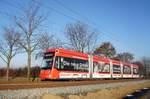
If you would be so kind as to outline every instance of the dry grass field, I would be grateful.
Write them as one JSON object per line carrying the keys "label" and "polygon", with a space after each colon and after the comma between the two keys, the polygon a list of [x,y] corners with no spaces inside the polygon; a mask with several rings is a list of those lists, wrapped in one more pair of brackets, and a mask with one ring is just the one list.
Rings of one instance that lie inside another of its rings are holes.
{"label": "dry grass field", "polygon": [[[0,78],[0,84],[9,84],[9,83],[13,84],[22,83],[20,84],[32,83],[32,77],[30,82],[26,79],[28,78],[22,77],[10,78],[10,80],[9,81],[5,81],[7,80],[3,77],[4,78]],[[40,79],[38,78],[37,77],[33,83],[41,82],[40,81]]]}

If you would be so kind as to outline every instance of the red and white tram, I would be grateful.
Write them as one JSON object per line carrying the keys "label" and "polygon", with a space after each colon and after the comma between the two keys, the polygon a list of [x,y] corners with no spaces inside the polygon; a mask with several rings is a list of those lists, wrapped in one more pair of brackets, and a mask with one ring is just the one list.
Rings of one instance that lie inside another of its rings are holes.
{"label": "red and white tram", "polygon": [[58,49],[51,49],[47,50],[44,54],[43,60],[43,64],[41,68],[40,76],[41,80],[50,79],[79,79],[98,78],[137,78],[139,77],[138,70],[139,72],[139,68],[138,65],[132,64],[124,63],[120,61],[112,60],[108,58],[95,56],[90,55],[83,53],[67,50],[60,48],[56,48]]}

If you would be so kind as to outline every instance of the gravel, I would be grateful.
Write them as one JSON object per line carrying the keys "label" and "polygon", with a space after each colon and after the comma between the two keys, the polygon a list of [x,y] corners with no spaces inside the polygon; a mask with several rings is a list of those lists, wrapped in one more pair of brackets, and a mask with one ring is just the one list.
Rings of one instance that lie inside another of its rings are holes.
{"label": "gravel", "polygon": [[140,81],[135,81],[116,83],[101,84],[87,85],[75,86],[63,87],[47,88],[42,88],[26,89],[10,90],[0,90],[0,99],[41,99],[41,97],[45,94],[65,94],[63,95],[68,94],[78,94],[85,93],[101,89],[108,89],[115,88],[123,86],[138,84],[146,82],[150,82],[150,80],[142,80]]}

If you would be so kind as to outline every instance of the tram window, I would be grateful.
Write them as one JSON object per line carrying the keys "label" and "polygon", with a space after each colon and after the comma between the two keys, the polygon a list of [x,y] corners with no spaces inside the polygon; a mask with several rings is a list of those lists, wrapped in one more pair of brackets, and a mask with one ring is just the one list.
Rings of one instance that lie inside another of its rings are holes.
{"label": "tram window", "polygon": [[107,63],[98,62],[94,62],[94,66],[93,71],[96,72],[110,72],[110,65]]}
{"label": "tram window", "polygon": [[53,57],[54,53],[48,52],[49,53],[45,53],[44,56],[41,69],[46,69],[44,70],[48,69],[52,69],[53,59]]}
{"label": "tram window", "polygon": [[131,67],[127,66],[123,66],[123,73],[126,74],[131,74]]}
{"label": "tram window", "polygon": [[71,64],[71,59],[67,58],[64,58],[63,62],[62,63],[64,64],[62,64],[64,68],[64,70],[74,70],[74,68]]}
{"label": "tram window", "polygon": [[133,68],[133,74],[138,74],[138,68]]}
{"label": "tram window", "polygon": [[108,64],[104,64],[104,70],[102,71],[106,72],[110,72],[110,65]]}
{"label": "tram window", "polygon": [[99,64],[100,65],[98,62],[94,62],[93,65],[94,65],[93,68],[94,73],[95,72],[99,72],[99,66],[100,68]]}
{"label": "tram window", "polygon": [[57,69],[61,69],[60,64],[60,60],[61,58],[60,57],[56,57],[55,62],[55,66],[53,66]]}
{"label": "tram window", "polygon": [[119,65],[114,65],[113,63],[113,73],[115,73],[120,74],[121,72],[121,66]]}
{"label": "tram window", "polygon": [[42,63],[42,65],[41,69],[45,69],[45,70],[53,68],[52,67],[53,59],[44,59]]}
{"label": "tram window", "polygon": [[48,52],[44,53],[44,59],[48,59],[54,57],[54,52]]}
{"label": "tram window", "polygon": [[80,60],[79,62],[80,62],[79,68],[78,69],[85,72],[88,72],[88,68],[89,70],[88,66],[88,62],[84,60]]}
{"label": "tram window", "polygon": [[60,57],[56,59],[56,68],[62,70],[77,71],[87,72],[88,70],[88,61],[76,59],[63,57]]}

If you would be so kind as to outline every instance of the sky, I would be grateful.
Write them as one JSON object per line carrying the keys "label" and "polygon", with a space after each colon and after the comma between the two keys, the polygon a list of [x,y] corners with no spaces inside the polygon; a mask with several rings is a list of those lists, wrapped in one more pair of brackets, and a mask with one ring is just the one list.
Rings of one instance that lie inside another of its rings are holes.
{"label": "sky", "polygon": [[[54,35],[58,38],[65,41],[64,30],[66,24],[78,21],[80,21],[88,25],[91,29],[95,30],[99,33],[98,40],[98,42],[99,46],[102,42],[109,41],[112,43],[117,50],[118,53],[123,52],[129,52],[133,53],[136,59],[138,59],[144,56],[146,56],[150,57],[150,44],[149,46],[150,40],[150,0],[38,0],[41,4],[40,14],[46,15],[48,16],[46,22],[44,22],[44,26],[45,25],[43,29],[49,33]],[[0,0],[0,38],[2,38],[3,27],[9,25],[14,22],[13,21],[12,16],[15,16],[22,15],[22,11],[20,9],[24,8],[24,7],[28,6],[30,0]],[[17,55],[12,63],[13,65],[20,64],[25,65],[26,63],[26,55],[22,54],[21,55]],[[0,65],[4,63],[0,61]],[[18,62],[15,61],[17,60]]]}

